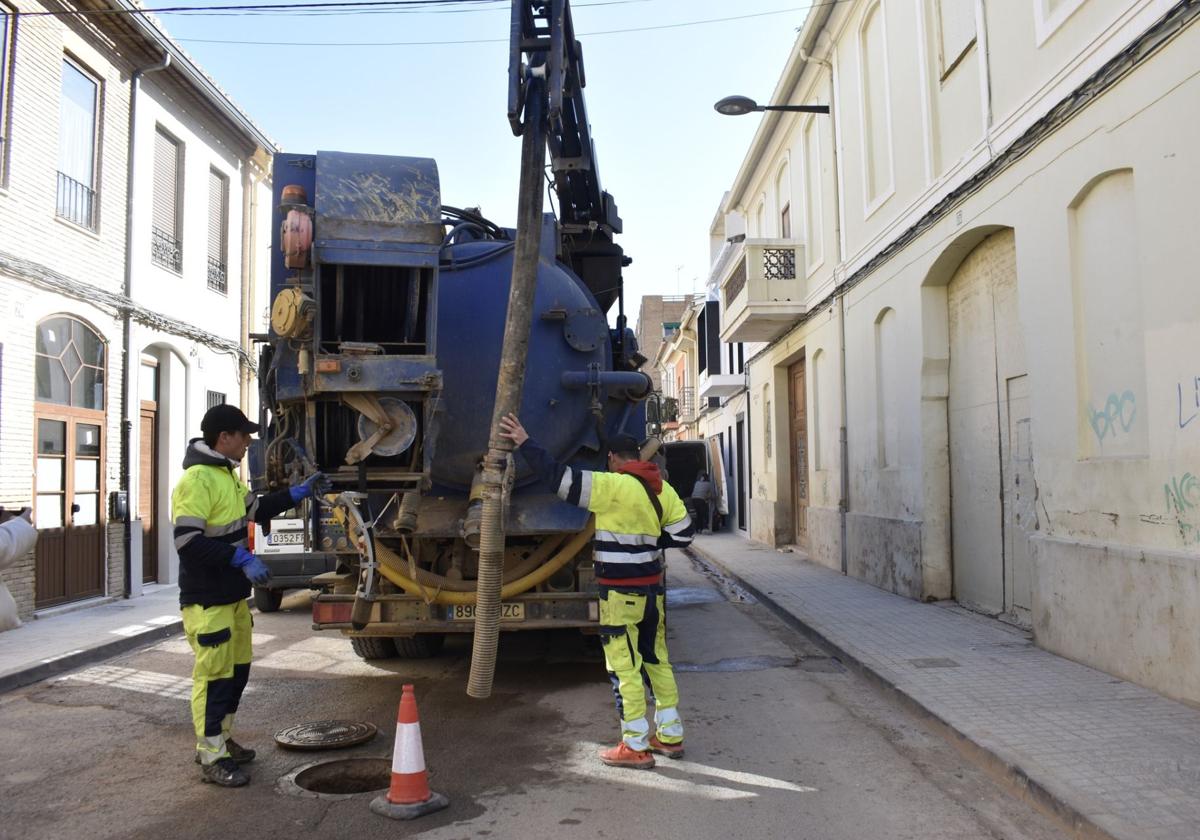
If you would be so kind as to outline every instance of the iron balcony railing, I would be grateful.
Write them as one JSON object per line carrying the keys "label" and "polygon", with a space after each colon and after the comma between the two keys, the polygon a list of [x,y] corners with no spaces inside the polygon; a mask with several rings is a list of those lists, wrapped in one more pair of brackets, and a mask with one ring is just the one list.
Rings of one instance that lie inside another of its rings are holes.
{"label": "iron balcony railing", "polygon": [[696,408],[695,389],[691,387],[687,387],[682,389],[678,397],[678,413],[680,422],[687,423],[695,421],[697,415]]}
{"label": "iron balcony railing", "polygon": [[56,212],[59,217],[90,230],[95,230],[95,191],[90,187],[58,171]]}
{"label": "iron balcony railing", "polygon": [[225,263],[216,258],[209,256],[207,260],[207,276],[208,288],[223,294],[227,294],[227,269]]}
{"label": "iron balcony railing", "polygon": [[175,237],[155,226],[152,230],[152,261],[156,264],[178,273],[182,272],[182,260],[181,243]]}

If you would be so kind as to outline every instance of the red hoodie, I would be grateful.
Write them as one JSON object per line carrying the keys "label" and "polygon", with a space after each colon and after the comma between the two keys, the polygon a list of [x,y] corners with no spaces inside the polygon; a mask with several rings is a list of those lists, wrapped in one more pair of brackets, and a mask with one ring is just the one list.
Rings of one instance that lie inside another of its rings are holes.
{"label": "red hoodie", "polygon": [[624,463],[617,469],[618,473],[630,474],[640,478],[645,481],[656,496],[662,492],[663,483],[658,466],[650,462],[636,460]]}

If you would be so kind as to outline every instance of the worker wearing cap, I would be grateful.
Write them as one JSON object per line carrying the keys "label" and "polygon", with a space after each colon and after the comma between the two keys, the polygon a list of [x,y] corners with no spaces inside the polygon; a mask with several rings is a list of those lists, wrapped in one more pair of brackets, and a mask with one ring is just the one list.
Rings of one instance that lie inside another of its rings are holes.
{"label": "worker wearing cap", "polygon": [[[693,538],[693,525],[676,492],[662,480],[657,466],[641,460],[637,440],[622,433],[609,440],[608,472],[586,471],[560,465],[527,433],[514,414],[500,419],[501,434],[514,442],[535,473],[554,486],[561,499],[591,511],[595,517],[595,571],[599,592],[600,628],[607,667],[621,721],[622,741],[615,747],[600,752],[600,760],[607,765],[642,769],[654,767],[653,752],[679,759],[683,754],[683,725],[678,710],[678,690],[669,660],[665,631],[665,591],[661,548],[686,546]],[[652,734],[647,720],[643,673],[649,680],[655,699],[655,730]]]}
{"label": "worker wearing cap", "polygon": [[257,498],[234,473],[259,427],[234,406],[223,404],[208,409],[201,422],[203,437],[191,440],[183,462],[185,471],[172,496],[174,540],[180,559],[179,583],[184,629],[196,659],[193,670],[192,714],[197,743],[196,761],[202,765],[202,780],[230,788],[247,784],[250,776],[239,766],[253,761],[256,751],[239,746],[231,737],[234,717],[249,676],[251,656],[251,619],[246,601],[253,585],[264,586],[271,580],[268,567],[245,547],[252,522],[264,523],[312,495],[324,477],[317,472],[301,484]]}

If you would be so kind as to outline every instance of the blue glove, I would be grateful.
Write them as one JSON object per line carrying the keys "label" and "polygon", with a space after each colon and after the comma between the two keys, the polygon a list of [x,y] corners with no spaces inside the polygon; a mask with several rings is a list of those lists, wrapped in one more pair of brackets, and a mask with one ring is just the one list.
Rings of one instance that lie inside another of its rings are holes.
{"label": "blue glove", "polygon": [[270,571],[261,559],[243,547],[235,548],[235,553],[232,563],[233,567],[240,569],[253,585],[263,587],[270,583],[271,577]]}
{"label": "blue glove", "polygon": [[327,480],[325,476],[322,472],[316,472],[301,484],[289,488],[291,499],[294,504],[311,497],[318,492],[327,484]]}

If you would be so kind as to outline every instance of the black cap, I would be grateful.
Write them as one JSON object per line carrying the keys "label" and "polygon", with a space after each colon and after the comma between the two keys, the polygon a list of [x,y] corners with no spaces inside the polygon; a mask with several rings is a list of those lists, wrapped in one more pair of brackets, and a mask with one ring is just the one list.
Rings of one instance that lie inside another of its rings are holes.
{"label": "black cap", "polygon": [[206,433],[219,434],[223,432],[241,432],[252,434],[259,431],[259,424],[250,421],[237,407],[227,404],[220,404],[208,409],[201,422],[201,432]]}
{"label": "black cap", "polygon": [[610,453],[624,454],[632,454],[636,455],[640,454],[640,444],[634,436],[622,432],[611,437],[608,442],[608,448]]}

